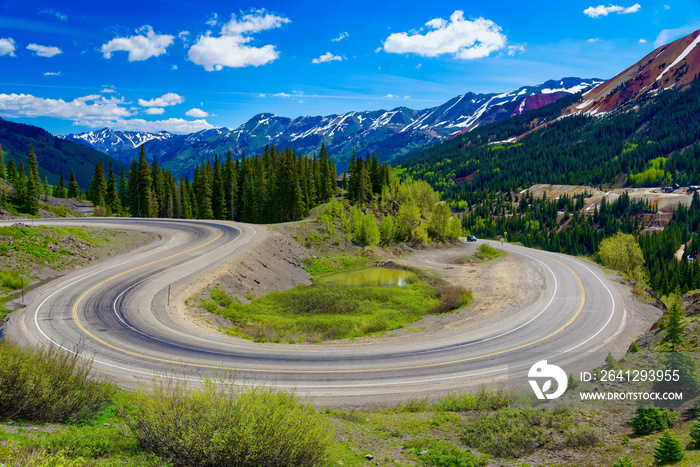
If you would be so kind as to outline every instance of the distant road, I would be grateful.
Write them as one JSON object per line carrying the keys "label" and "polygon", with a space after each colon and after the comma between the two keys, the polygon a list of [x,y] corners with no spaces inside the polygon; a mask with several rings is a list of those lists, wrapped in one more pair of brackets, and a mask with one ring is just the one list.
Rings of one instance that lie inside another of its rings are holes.
{"label": "distant road", "polygon": [[420,336],[397,343],[320,345],[260,344],[209,333],[190,326],[167,310],[168,290],[190,283],[209,269],[220,266],[260,242],[267,235],[265,227],[226,222],[120,218],[44,219],[35,222],[50,225],[85,225],[145,231],[161,236],[152,244],[68,274],[30,292],[27,307],[11,315],[4,335],[29,344],[51,342],[73,350],[79,342],[85,354],[94,357],[96,372],[116,380],[121,387],[130,388],[149,382],[155,373],[175,372],[180,377],[198,380],[198,374],[209,375],[223,368],[238,373],[239,380],[274,385],[283,388],[295,388],[299,394],[313,397],[317,405],[342,407],[392,403],[414,397],[435,397],[455,390],[472,389],[511,377],[543,359],[557,362],[570,373],[599,364],[587,352],[600,352],[603,357],[622,334],[630,320],[619,292],[598,268],[576,258],[507,245],[509,254],[522,256],[522,264],[544,271],[546,286],[540,299],[518,311],[509,319],[479,325],[463,333],[446,335],[444,339],[427,339]]}

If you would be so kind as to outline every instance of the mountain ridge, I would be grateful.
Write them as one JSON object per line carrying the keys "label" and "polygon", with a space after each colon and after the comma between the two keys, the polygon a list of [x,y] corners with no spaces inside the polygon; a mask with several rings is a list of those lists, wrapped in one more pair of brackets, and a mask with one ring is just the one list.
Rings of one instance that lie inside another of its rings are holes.
{"label": "mountain ridge", "polygon": [[443,140],[486,123],[500,120],[554,102],[560,98],[603,82],[599,79],[563,78],[559,80],[550,80],[535,86],[524,86],[506,93],[477,94],[469,92],[452,98],[440,106],[417,110],[400,106],[389,110],[355,111],[325,116],[301,116],[292,118],[266,113],[257,114],[236,129],[222,128],[205,130],[187,135],[176,135],[163,131],[156,133],[122,131],[105,128],[91,132],[65,135],[61,138],[91,147],[126,163],[137,155],[141,144],[145,144],[145,150],[149,160],[154,157],[177,176],[191,174],[196,164],[217,154],[222,155],[230,150],[236,156],[244,152],[261,153],[268,144],[309,154],[316,153],[323,143],[342,172],[346,166],[354,150],[359,156],[369,152],[376,152],[381,161],[388,161],[431,143]]}

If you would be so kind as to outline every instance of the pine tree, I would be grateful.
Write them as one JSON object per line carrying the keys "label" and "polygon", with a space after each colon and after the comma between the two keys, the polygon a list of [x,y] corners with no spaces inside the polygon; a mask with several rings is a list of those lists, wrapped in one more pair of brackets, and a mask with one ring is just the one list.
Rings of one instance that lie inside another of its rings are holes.
{"label": "pine tree", "polygon": [[226,208],[226,195],[224,189],[222,170],[218,157],[215,153],[215,159],[213,168],[212,185],[212,207],[213,217],[216,219],[222,220],[226,218],[227,209]]}
{"label": "pine tree", "polygon": [[370,202],[372,199],[372,184],[368,170],[365,163],[363,163],[361,159],[358,159],[357,163],[359,166],[359,179],[357,185],[357,201],[363,205]]}
{"label": "pine tree", "polygon": [[29,145],[29,154],[28,158],[29,172],[27,175],[27,180],[25,196],[25,202],[24,202],[26,210],[31,214],[37,214],[39,207],[39,196],[41,188],[41,182],[38,170],[38,164],[35,152],[33,146]]}
{"label": "pine tree", "polygon": [[18,176],[17,168],[15,163],[14,158],[10,157],[7,168],[6,179],[10,184],[14,185],[15,181]]}
{"label": "pine tree", "polygon": [[15,197],[18,203],[22,204],[26,202],[26,191],[27,179],[24,165],[22,160],[20,163],[19,172],[15,179],[13,185],[15,192]]}
{"label": "pine tree", "polygon": [[45,197],[45,200],[48,200],[47,199],[50,194],[51,193],[47,175],[45,175],[44,180],[43,189],[43,193]]}
{"label": "pine tree", "polygon": [[137,208],[138,196],[138,163],[134,157],[130,163],[129,174],[129,181],[127,190],[128,196],[128,202],[124,205],[129,207],[130,215],[132,216],[136,216]]}
{"label": "pine tree", "polygon": [[161,207],[165,208],[163,174],[155,156],[154,155],[151,165],[152,194],[150,202],[150,207],[151,217],[166,217],[161,210]]}
{"label": "pine tree", "polygon": [[52,192],[52,196],[56,197],[57,198],[65,198],[66,196],[66,190],[64,178],[62,173],[61,172],[58,184],[54,186]]}
{"label": "pine tree", "polygon": [[181,218],[188,219],[192,218],[191,203],[189,193],[189,184],[188,180],[184,180],[181,178],[179,182],[178,193],[180,197],[180,202],[182,207],[181,212]]}
{"label": "pine tree", "polygon": [[74,172],[71,172],[71,173],[69,177],[69,182],[67,190],[67,197],[70,198],[78,198],[80,194],[80,190],[77,182],[75,176]]}
{"label": "pine tree", "polygon": [[322,202],[325,202],[329,200],[332,193],[334,191],[335,177],[331,175],[331,166],[330,159],[324,144],[323,143],[320,150],[319,165],[320,163],[319,196]]}
{"label": "pine tree", "polygon": [[107,188],[104,175],[104,168],[102,160],[101,160],[96,163],[93,177],[90,186],[90,199],[95,206],[105,206],[105,201]]}
{"label": "pine tree", "polygon": [[114,174],[112,161],[110,160],[108,173],[108,177],[105,196],[105,201],[106,205],[110,210],[114,214],[118,214],[121,210],[121,205],[117,189],[117,183],[115,174]]}
{"label": "pine tree", "polygon": [[6,179],[6,172],[4,162],[4,155],[1,144],[0,146],[0,179]]}
{"label": "pine tree", "polygon": [[140,150],[135,181],[133,180],[135,195],[135,199],[132,208],[133,212],[136,217],[151,217],[155,214],[149,210],[154,203],[152,192],[152,183],[151,168],[147,161],[145,154],[144,146],[142,145]]}
{"label": "pine tree", "polygon": [[370,176],[372,184],[372,188],[373,192],[377,194],[381,193],[381,189],[382,185],[381,180],[381,170],[376,153],[374,152],[371,160],[370,169]]}
{"label": "pine tree", "polygon": [[118,194],[119,198],[122,209],[128,207],[128,183],[124,167],[121,168]]}
{"label": "pine tree", "polygon": [[675,345],[682,343],[683,339],[682,335],[685,330],[686,326],[683,321],[684,313],[681,303],[681,299],[677,292],[673,298],[673,303],[670,309],[666,312],[667,320],[665,327],[666,333],[666,340],[671,343],[672,350],[675,350]]}
{"label": "pine tree", "polygon": [[226,160],[224,166],[223,174],[225,195],[227,212],[227,220],[233,220],[237,217],[238,201],[238,181],[236,164],[234,162],[230,151],[228,151]]}
{"label": "pine tree", "polygon": [[658,444],[654,454],[654,458],[658,464],[664,464],[677,462],[683,459],[685,455],[682,443],[668,431],[665,431],[658,440]]}
{"label": "pine tree", "polygon": [[694,421],[690,428],[689,435],[692,440],[693,440],[693,444],[696,449],[700,448],[700,421]]}

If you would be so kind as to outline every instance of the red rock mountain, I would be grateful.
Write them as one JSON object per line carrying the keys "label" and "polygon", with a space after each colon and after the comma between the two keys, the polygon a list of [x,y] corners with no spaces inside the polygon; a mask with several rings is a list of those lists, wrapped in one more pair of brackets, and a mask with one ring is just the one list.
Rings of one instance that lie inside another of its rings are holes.
{"label": "red rock mountain", "polygon": [[597,86],[583,95],[583,101],[569,108],[567,113],[585,113],[591,115],[600,115],[620,108],[629,104],[633,104],[643,98],[652,97],[663,90],[685,86],[700,72],[700,29],[669,44],[659,47],[635,64],[613,78]]}

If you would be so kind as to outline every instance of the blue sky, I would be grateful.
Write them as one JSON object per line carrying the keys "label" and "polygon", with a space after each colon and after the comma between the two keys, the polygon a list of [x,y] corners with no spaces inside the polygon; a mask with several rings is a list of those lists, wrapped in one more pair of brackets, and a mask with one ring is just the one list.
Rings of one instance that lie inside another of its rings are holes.
{"label": "blue sky", "polygon": [[269,112],[288,117],[335,114],[353,110],[389,109],[401,106],[417,109],[435,106],[466,92],[502,92],[563,77],[610,78],[659,46],[700,28],[700,3],[696,0],[633,1],[608,3],[574,0],[565,2],[479,1],[307,1],[303,2],[182,0],[68,1],[0,0],[0,117],[43,127],[55,134],[89,131],[107,126],[120,129],[186,133],[212,127],[237,127],[257,113]]}

